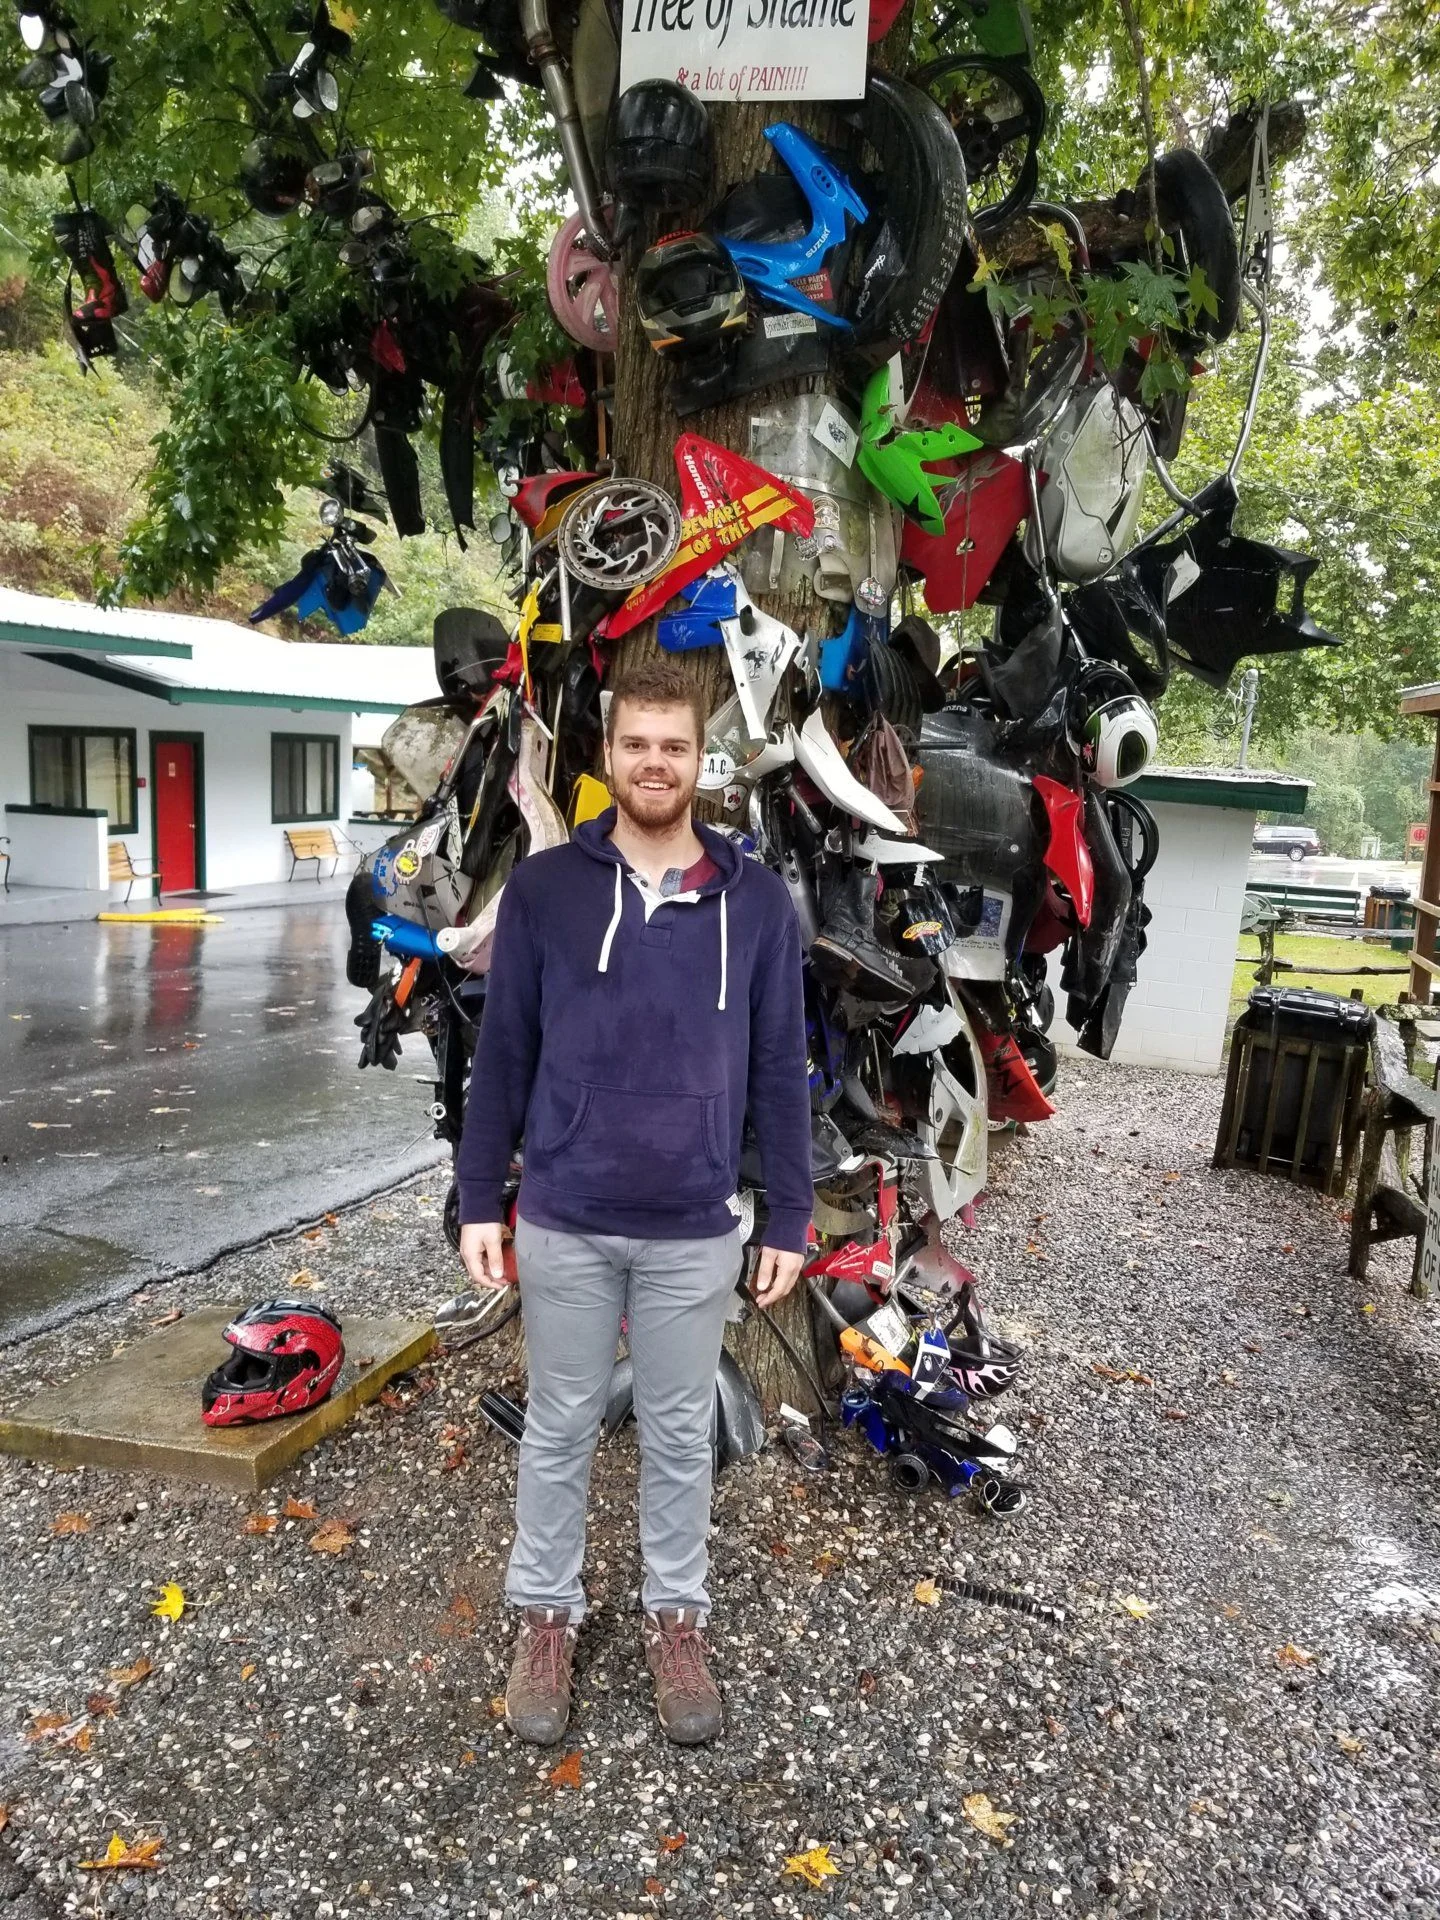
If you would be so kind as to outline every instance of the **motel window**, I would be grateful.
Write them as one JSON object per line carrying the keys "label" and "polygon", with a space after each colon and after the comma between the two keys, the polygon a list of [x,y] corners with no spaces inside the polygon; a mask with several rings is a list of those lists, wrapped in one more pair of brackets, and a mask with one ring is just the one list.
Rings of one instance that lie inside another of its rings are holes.
{"label": "motel window", "polygon": [[31,804],[66,811],[105,810],[111,834],[135,832],[137,826],[135,765],[136,734],[131,730],[31,726],[29,732]]}
{"label": "motel window", "polygon": [[272,736],[272,817],[276,823],[310,820],[332,820],[338,817],[338,770],[339,742],[337,737],[276,734]]}

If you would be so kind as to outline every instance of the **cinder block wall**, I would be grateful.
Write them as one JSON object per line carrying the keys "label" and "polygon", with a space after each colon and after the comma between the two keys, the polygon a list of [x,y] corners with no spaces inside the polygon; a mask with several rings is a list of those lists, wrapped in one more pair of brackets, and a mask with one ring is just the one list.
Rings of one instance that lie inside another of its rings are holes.
{"label": "cinder block wall", "polygon": [[[1113,1060],[1215,1074],[1223,1065],[1224,1035],[1255,817],[1253,810],[1152,802],[1161,840],[1159,858],[1146,883],[1146,902],[1153,916],[1137,982],[1127,1003]],[[1061,1052],[1074,1052],[1074,1034],[1065,1021],[1058,955],[1051,958],[1051,979],[1058,1001],[1052,1036]]]}

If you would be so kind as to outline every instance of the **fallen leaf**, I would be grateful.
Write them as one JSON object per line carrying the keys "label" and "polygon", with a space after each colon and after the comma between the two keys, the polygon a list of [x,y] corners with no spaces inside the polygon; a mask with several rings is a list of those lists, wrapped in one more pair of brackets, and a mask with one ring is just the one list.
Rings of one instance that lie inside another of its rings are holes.
{"label": "fallen leaf", "polygon": [[878,1684],[877,1678],[874,1673],[869,1670],[861,1670],[858,1677],[858,1687],[861,1695],[867,1697],[875,1691]]}
{"label": "fallen leaf", "polygon": [[83,1754],[89,1752],[93,1739],[93,1728],[87,1723],[81,1725],[70,1735],[59,1744],[70,1747]]}
{"label": "fallen leaf", "polygon": [[317,1275],[307,1267],[303,1267],[287,1278],[283,1285],[286,1290],[303,1289],[312,1289],[321,1283]]}
{"label": "fallen leaf", "polygon": [[1120,1609],[1136,1619],[1147,1619],[1155,1610],[1155,1604],[1131,1593],[1118,1600],[1116,1604]]}
{"label": "fallen leaf", "polygon": [[150,1324],[154,1327],[162,1327],[178,1323],[183,1317],[183,1309],[175,1308],[151,1320]]}
{"label": "fallen leaf", "polygon": [[443,1635],[467,1637],[473,1632],[479,1611],[468,1595],[461,1593],[455,1596],[437,1630]]}
{"label": "fallen leaf", "polygon": [[657,1878],[650,1876],[644,1880],[644,1892],[653,1897],[663,1895],[665,1890],[664,1883]]}
{"label": "fallen leaf", "polygon": [[0,1803],[0,1832],[4,1831],[8,1825],[9,1821],[9,1807]]}
{"label": "fallen leaf", "polygon": [[1047,1715],[1045,1721],[1046,1728],[1052,1738],[1058,1740],[1067,1732],[1066,1724],[1053,1715]]}
{"label": "fallen leaf", "polygon": [[820,1888],[827,1876],[838,1876],[841,1870],[831,1857],[829,1845],[823,1845],[786,1858],[782,1871],[784,1875],[792,1875],[802,1878],[811,1888]]}
{"label": "fallen leaf", "polygon": [[325,1225],[331,1228],[338,1228],[339,1224],[339,1218],[334,1212],[326,1212],[323,1216],[323,1221]]}
{"label": "fallen leaf", "polygon": [[248,1682],[254,1676],[258,1669],[256,1663],[247,1663],[242,1667],[240,1675],[242,1682]]}
{"label": "fallen leaf", "polygon": [[1315,1663],[1317,1655],[1300,1647],[1292,1641],[1288,1641],[1277,1652],[1276,1657],[1278,1664],[1295,1667],[1308,1667]]}
{"label": "fallen leaf", "polygon": [[86,1534],[90,1529],[91,1521],[87,1514],[76,1511],[66,1511],[58,1515],[52,1523],[51,1530],[52,1534],[58,1536]]}
{"label": "fallen leaf", "polygon": [[470,1766],[475,1764],[477,1757],[473,1749],[468,1749],[463,1751],[460,1757],[460,1764],[463,1766]]}
{"label": "fallen leaf", "polygon": [[153,1669],[151,1660],[142,1655],[133,1664],[108,1669],[109,1678],[116,1682],[123,1690],[140,1683],[150,1675]]}
{"label": "fallen leaf", "polygon": [[1019,1815],[994,1809],[987,1794],[977,1792],[964,1797],[961,1804],[962,1814],[975,1828],[997,1843],[1004,1845],[1012,1844],[1007,1837],[1007,1828],[1017,1822]]}
{"label": "fallen leaf", "polygon": [[305,1520],[319,1518],[318,1510],[313,1503],[290,1496],[286,1500],[283,1510],[283,1516],[290,1519]]}
{"label": "fallen leaf", "polygon": [[1230,1603],[1222,1603],[1221,1613],[1228,1619],[1235,1619],[1241,1616],[1241,1607]]}
{"label": "fallen leaf", "polygon": [[918,1605],[935,1606],[940,1603],[942,1596],[941,1590],[932,1578],[926,1577],[917,1582],[913,1590],[913,1596]]}
{"label": "fallen leaf", "polygon": [[1356,1756],[1364,1750],[1365,1742],[1360,1738],[1352,1735],[1336,1734],[1337,1745],[1341,1751],[1350,1756]]}
{"label": "fallen leaf", "polygon": [[1254,1343],[1248,1342],[1244,1344],[1244,1349],[1247,1353],[1258,1355],[1263,1353],[1263,1346],[1259,1343]]}
{"label": "fallen leaf", "polygon": [[164,1842],[159,1838],[139,1839],[132,1845],[126,1843],[119,1833],[114,1832],[103,1859],[80,1861],[80,1867],[91,1870],[121,1870],[144,1869],[159,1870],[162,1864],[156,1857]]}
{"label": "fallen leaf", "polygon": [[184,1612],[185,1602],[183,1591],[178,1585],[172,1582],[166,1582],[160,1589],[160,1598],[152,1608],[152,1615],[177,1622]]}
{"label": "fallen leaf", "polygon": [[1360,1311],[1366,1314],[1374,1314],[1377,1310],[1375,1304],[1371,1302],[1361,1304]]}
{"label": "fallen leaf", "polygon": [[1153,1381],[1150,1376],[1135,1368],[1116,1369],[1099,1362],[1092,1362],[1091,1371],[1101,1377],[1113,1382],[1152,1385]]}
{"label": "fallen leaf", "polygon": [[336,1517],[323,1522],[309,1540],[308,1545],[312,1551],[334,1556],[345,1552],[355,1541],[355,1530],[346,1522]]}
{"label": "fallen leaf", "polygon": [[578,1790],[581,1785],[582,1751],[577,1749],[564,1757],[549,1773],[548,1778],[551,1785],[557,1788],[569,1788]]}
{"label": "fallen leaf", "polygon": [[1179,1171],[1168,1171],[1163,1175],[1165,1183],[1173,1183],[1179,1181],[1182,1176]]}
{"label": "fallen leaf", "polygon": [[377,1397],[381,1405],[392,1411],[398,1412],[406,1410],[408,1403],[400,1393],[389,1387],[382,1389]]}
{"label": "fallen leaf", "polygon": [[503,1717],[506,1711],[506,1700],[504,1695],[491,1696],[489,1704],[489,1712],[491,1716],[498,1719]]}
{"label": "fallen leaf", "polygon": [[827,1548],[814,1558],[811,1565],[823,1578],[843,1567],[845,1563],[844,1556]]}
{"label": "fallen leaf", "polygon": [[266,1535],[274,1531],[280,1522],[277,1515],[257,1512],[248,1515],[243,1524],[242,1532],[251,1535]]}
{"label": "fallen leaf", "polygon": [[71,1724],[70,1716],[62,1712],[47,1712],[33,1715],[26,1737],[32,1740],[41,1738]]}
{"label": "fallen leaf", "polygon": [[688,1844],[688,1834],[682,1831],[674,1834],[662,1835],[659,1840],[659,1850],[663,1853],[669,1855],[683,1849]]}
{"label": "fallen leaf", "polygon": [[91,1716],[96,1719],[113,1717],[119,1708],[116,1697],[103,1691],[96,1691],[87,1696],[86,1709]]}
{"label": "fallen leaf", "polygon": [[1179,1408],[1168,1408],[1163,1410],[1162,1417],[1170,1421],[1181,1422],[1189,1418],[1188,1412]]}
{"label": "fallen leaf", "polygon": [[467,1457],[467,1450],[464,1444],[459,1444],[445,1459],[442,1464],[442,1472],[454,1472],[466,1463]]}
{"label": "fallen leaf", "polygon": [[787,1557],[790,1553],[790,1547],[785,1541],[777,1539],[769,1543],[769,1551],[772,1557]]}
{"label": "fallen leaf", "polygon": [[300,1237],[304,1238],[308,1241],[315,1241],[323,1238],[323,1229],[317,1227],[303,1231]]}

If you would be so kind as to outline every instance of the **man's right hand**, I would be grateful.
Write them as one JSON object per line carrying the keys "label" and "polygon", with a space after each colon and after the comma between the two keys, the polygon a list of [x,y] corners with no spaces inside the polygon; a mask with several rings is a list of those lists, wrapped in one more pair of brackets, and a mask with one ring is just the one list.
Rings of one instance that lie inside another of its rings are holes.
{"label": "man's right hand", "polygon": [[499,1290],[514,1283],[512,1278],[506,1275],[503,1250],[503,1228],[501,1222],[465,1223],[460,1230],[460,1254],[473,1285]]}

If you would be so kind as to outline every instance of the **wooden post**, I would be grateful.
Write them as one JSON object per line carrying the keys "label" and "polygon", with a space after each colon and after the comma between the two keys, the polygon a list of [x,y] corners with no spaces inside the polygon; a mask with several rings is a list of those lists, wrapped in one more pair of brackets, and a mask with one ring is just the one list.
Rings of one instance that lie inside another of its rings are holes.
{"label": "wooden post", "polygon": [[[1437,720],[1437,734],[1430,781],[1426,844],[1423,857],[1418,897],[1420,903],[1436,903],[1440,879],[1440,784],[1440,720]],[[1409,995],[1423,1006],[1430,1003],[1432,974],[1424,962],[1434,963],[1436,958],[1437,922],[1435,914],[1423,910],[1417,910],[1410,977]]]}

